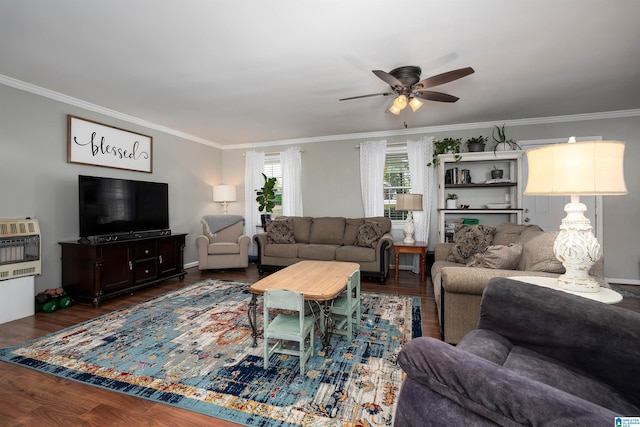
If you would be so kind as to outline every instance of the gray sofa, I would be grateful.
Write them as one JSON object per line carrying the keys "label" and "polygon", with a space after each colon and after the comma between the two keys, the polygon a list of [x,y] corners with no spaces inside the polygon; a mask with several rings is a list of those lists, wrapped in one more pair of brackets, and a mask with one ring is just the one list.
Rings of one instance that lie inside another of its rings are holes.
{"label": "gray sofa", "polygon": [[[545,232],[536,225],[522,225],[510,223],[504,223],[494,227],[472,226],[459,226],[456,230],[455,243],[437,243],[434,248],[434,262],[431,272],[442,340],[454,344],[477,326],[480,314],[480,303],[483,291],[489,280],[494,277],[533,276],[557,277],[564,272],[564,267],[553,255],[553,244],[558,232],[554,231]],[[603,279],[604,267],[602,258],[592,267],[590,274],[600,280],[601,286],[610,287]]]}
{"label": "gray sofa", "polygon": [[355,262],[360,265],[361,275],[378,278],[381,284],[385,283],[392,254],[393,240],[391,233],[391,219],[383,217],[360,218],[326,217],[280,217],[275,221],[267,221],[266,232],[254,235],[258,251],[257,264],[260,275],[269,270],[277,270],[302,260],[314,260]]}
{"label": "gray sofa", "polygon": [[505,278],[495,278],[489,282],[482,298],[480,321],[477,329],[466,335],[456,347],[435,339],[423,337],[412,340],[403,347],[398,357],[398,362],[407,375],[402,386],[394,422],[396,426],[480,426],[491,425],[514,426],[613,426],[617,416],[639,416],[640,409],[640,314],[559,291]]}

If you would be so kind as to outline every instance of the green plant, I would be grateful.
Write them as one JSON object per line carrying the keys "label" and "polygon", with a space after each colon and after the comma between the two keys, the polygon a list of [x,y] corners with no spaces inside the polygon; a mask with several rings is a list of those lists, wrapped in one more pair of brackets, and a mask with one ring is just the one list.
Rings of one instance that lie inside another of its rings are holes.
{"label": "green plant", "polygon": [[480,137],[473,137],[466,140],[466,142],[467,146],[471,145],[480,144],[485,144],[488,139],[488,137],[478,136]]}
{"label": "green plant", "polygon": [[458,195],[454,193],[448,193],[447,196],[447,200],[454,200],[458,199]]}
{"label": "green plant", "polygon": [[[506,139],[505,124],[501,127],[495,125],[492,133],[492,137],[495,142],[493,149],[495,155],[498,146],[502,144],[509,147],[509,149],[514,150],[521,149],[521,146],[517,142],[512,139]],[[496,130],[498,134],[498,137],[495,136]]]}
{"label": "green plant", "polygon": [[437,166],[439,162],[438,159],[438,155],[443,154],[450,153],[454,154],[454,158],[455,162],[459,162],[462,158],[460,154],[460,146],[462,140],[459,138],[455,139],[451,138],[445,138],[442,140],[434,140],[433,145],[434,143],[432,161],[427,164],[427,167]]}
{"label": "green plant", "polygon": [[264,185],[257,193],[256,201],[258,202],[259,206],[259,211],[263,212],[271,213],[274,209],[276,200],[275,187],[278,178],[273,177],[269,178],[263,173],[264,181]]}

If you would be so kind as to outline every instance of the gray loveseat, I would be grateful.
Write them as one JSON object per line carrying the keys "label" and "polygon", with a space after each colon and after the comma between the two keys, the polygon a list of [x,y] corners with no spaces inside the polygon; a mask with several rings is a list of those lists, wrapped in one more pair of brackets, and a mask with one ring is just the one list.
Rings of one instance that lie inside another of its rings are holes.
{"label": "gray loveseat", "polygon": [[378,278],[381,284],[385,283],[392,254],[393,240],[391,233],[391,219],[383,217],[360,218],[326,217],[281,217],[276,220],[267,222],[267,232],[254,235],[258,251],[257,267],[261,275],[267,270],[277,270],[303,260],[313,260],[355,262],[360,265],[361,275]]}
{"label": "gray loveseat", "polygon": [[[554,231],[545,232],[536,225],[522,225],[510,223],[504,223],[494,227],[472,226],[461,226],[456,229],[456,243],[437,243],[434,248],[434,263],[431,270],[435,298],[442,339],[449,343],[455,344],[466,334],[476,328],[479,320],[481,298],[487,282],[494,277],[531,276],[557,277],[564,272],[564,267],[553,255],[553,245],[558,232]],[[604,266],[601,258],[591,269],[590,274],[600,280],[601,286],[610,287],[603,281]]]}
{"label": "gray loveseat", "polygon": [[456,347],[435,339],[423,337],[412,340],[403,347],[398,356],[398,362],[407,375],[402,386],[395,418],[395,426],[480,426],[491,425],[514,426],[613,426],[615,417],[640,415],[640,314],[563,292],[505,278],[495,278],[490,281],[483,294],[479,327],[465,336]]}

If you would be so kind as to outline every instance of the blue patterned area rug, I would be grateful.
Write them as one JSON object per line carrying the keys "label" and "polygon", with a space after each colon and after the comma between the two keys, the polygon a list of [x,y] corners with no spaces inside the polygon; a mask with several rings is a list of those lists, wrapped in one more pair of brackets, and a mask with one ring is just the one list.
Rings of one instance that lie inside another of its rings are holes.
{"label": "blue patterned area rug", "polygon": [[[332,336],[331,350],[325,355],[318,338],[313,358],[308,362],[305,377],[300,377],[298,358],[285,355],[274,355],[267,370],[263,370],[262,339],[254,349],[246,311],[252,295],[247,290],[249,282],[207,280],[97,318],[15,347],[0,350],[0,360],[91,385],[171,405],[249,426],[391,426],[404,373],[396,363],[396,357],[402,345],[413,337],[422,336],[420,298],[362,292],[362,322],[356,338],[351,342],[340,336]],[[263,322],[259,313],[258,326]]]}

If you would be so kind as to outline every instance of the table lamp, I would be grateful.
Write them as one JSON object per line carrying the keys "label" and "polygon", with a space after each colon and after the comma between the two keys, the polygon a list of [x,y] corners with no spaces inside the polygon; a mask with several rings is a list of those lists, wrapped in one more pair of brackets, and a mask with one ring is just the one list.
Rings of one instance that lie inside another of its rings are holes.
{"label": "table lamp", "polygon": [[396,201],[396,210],[399,211],[409,211],[408,212],[403,231],[405,236],[404,241],[405,244],[411,244],[415,243],[414,235],[415,231],[415,228],[413,220],[412,211],[422,211],[422,194],[398,194]]}
{"label": "table lamp", "polygon": [[224,214],[227,215],[228,213],[228,203],[236,201],[236,187],[232,185],[217,185],[213,187],[213,201],[222,203],[223,207]]}
{"label": "table lamp", "polygon": [[581,292],[600,292],[599,283],[589,275],[590,268],[602,255],[601,246],[593,234],[589,219],[584,216],[587,207],[579,201],[580,195],[622,195],[627,194],[623,170],[624,142],[614,141],[600,141],[578,142],[572,137],[568,143],[555,144],[527,150],[528,168],[528,180],[524,195],[563,196],[569,195],[572,199],[564,208],[567,215],[562,221],[559,234],[554,243],[553,251],[557,259],[562,262],[566,272],[558,278],[558,287],[565,290]]}

